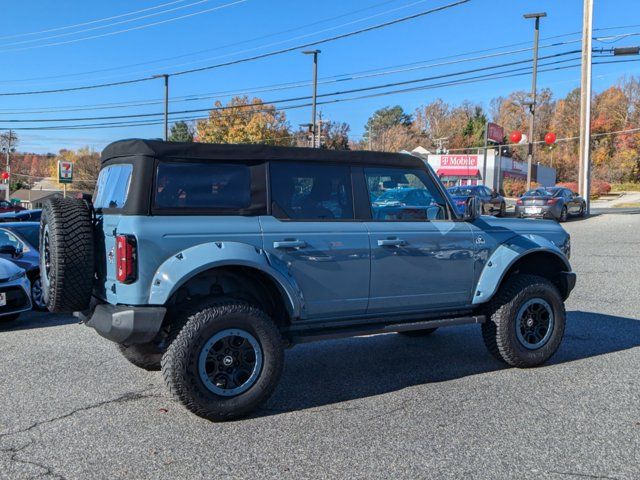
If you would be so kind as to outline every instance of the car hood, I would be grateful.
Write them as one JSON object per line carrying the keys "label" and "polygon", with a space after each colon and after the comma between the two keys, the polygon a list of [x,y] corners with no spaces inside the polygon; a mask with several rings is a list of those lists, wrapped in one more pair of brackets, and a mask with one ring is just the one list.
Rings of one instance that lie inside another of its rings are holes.
{"label": "car hood", "polygon": [[4,259],[0,259],[0,282],[5,281],[11,277],[17,274],[24,270],[10,261]]}

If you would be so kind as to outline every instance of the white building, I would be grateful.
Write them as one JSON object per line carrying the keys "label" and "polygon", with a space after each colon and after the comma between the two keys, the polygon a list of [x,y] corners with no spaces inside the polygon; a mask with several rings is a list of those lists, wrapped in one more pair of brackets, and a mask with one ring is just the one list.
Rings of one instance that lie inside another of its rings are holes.
{"label": "white building", "polygon": [[[509,157],[500,156],[496,157],[495,149],[488,149],[486,163],[484,153],[472,154],[432,154],[422,147],[418,147],[410,153],[425,159],[436,172],[446,186],[461,185],[472,185],[483,184],[495,190],[501,191],[505,179],[518,179],[526,181],[527,173],[527,166],[526,162],[517,161]],[[556,182],[556,170],[535,163],[532,167],[532,180],[544,186],[553,186]]]}

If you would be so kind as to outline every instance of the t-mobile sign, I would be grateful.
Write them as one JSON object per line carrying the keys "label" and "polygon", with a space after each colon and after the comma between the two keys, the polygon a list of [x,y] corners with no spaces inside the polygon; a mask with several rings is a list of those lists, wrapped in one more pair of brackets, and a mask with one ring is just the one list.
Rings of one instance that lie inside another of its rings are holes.
{"label": "t-mobile sign", "polygon": [[440,159],[440,163],[441,167],[477,167],[478,163],[478,155],[442,155]]}

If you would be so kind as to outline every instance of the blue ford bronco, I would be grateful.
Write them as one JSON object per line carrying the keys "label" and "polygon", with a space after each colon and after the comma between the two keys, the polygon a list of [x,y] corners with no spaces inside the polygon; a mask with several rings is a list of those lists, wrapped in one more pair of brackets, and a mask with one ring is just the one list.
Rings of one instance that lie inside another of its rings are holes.
{"label": "blue ford bronco", "polygon": [[125,139],[107,146],[102,155],[102,167],[93,198],[52,200],[44,206],[40,229],[43,290],[48,309],[57,312],[75,312],[83,322],[114,343],[131,363],[149,370],[160,370],[172,395],[194,413],[214,421],[241,417],[258,407],[273,391],[282,372],[285,348],[302,342],[339,337],[392,332],[413,336],[431,335],[439,327],[480,323],[483,340],[493,356],[514,367],[534,367],[548,360],[559,347],[565,328],[564,303],[577,280],[569,265],[570,237],[556,222],[493,218],[479,215],[479,204],[471,196],[464,214],[460,214],[430,166],[412,155],[361,151],[346,152],[253,145],[220,145]]}

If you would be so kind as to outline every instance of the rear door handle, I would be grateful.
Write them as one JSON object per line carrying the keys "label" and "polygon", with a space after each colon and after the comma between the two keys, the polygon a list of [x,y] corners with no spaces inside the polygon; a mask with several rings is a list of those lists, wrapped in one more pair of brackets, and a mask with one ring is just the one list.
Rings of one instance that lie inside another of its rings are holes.
{"label": "rear door handle", "polygon": [[405,241],[401,239],[382,239],[377,241],[378,246],[397,246],[397,247],[406,245],[406,241]]}
{"label": "rear door handle", "polygon": [[284,241],[277,241],[273,242],[273,247],[276,249],[286,249],[303,248],[307,246],[307,242],[300,240],[288,240]]}

